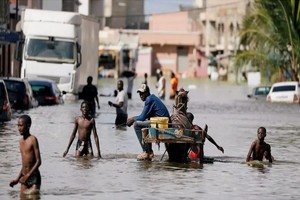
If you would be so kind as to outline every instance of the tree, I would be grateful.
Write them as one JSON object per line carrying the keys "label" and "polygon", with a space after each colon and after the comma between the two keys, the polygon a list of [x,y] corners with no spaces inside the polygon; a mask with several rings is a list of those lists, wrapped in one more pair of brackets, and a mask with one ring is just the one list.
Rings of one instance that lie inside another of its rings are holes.
{"label": "tree", "polygon": [[287,72],[291,74],[291,80],[299,81],[299,76],[300,50],[300,9],[299,0],[256,0],[248,15],[247,14],[243,20],[243,26],[240,34],[241,42],[240,40],[241,45],[246,46],[248,50],[238,52],[235,60],[235,64],[239,65],[250,62],[255,65],[259,66],[260,68],[267,67],[279,70],[283,73]]}

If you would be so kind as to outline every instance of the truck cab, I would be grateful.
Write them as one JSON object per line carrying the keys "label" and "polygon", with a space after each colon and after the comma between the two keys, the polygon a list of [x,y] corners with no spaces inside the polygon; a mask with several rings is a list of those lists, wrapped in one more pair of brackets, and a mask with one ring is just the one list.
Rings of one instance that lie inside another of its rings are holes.
{"label": "truck cab", "polygon": [[98,50],[99,38],[98,40],[99,25],[97,21],[93,18],[76,13],[71,12],[53,11],[29,9],[25,9],[22,13],[21,22],[21,29],[23,33],[22,58],[21,77],[34,78],[45,78],[55,81],[62,92],[78,95],[81,91],[80,90],[86,83],[86,77],[93,76],[94,80],[97,80],[98,64]]}
{"label": "truck cab", "polygon": [[23,55],[22,64],[21,77],[35,78],[37,77],[50,79],[56,82],[61,90],[72,93],[74,91],[74,87],[75,69],[80,66],[81,62],[81,54],[79,46],[77,42],[73,40],[69,40],[64,38],[30,36],[25,39]]}

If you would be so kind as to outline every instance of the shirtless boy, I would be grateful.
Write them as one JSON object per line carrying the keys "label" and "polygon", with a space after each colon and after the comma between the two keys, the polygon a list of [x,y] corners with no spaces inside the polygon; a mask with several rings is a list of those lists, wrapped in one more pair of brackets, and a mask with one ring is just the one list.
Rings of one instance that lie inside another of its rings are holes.
{"label": "shirtless boy", "polygon": [[41,159],[38,141],[36,137],[30,134],[31,118],[27,115],[23,115],[19,117],[17,125],[19,132],[22,137],[19,142],[20,149],[22,160],[22,167],[18,176],[16,179],[11,181],[9,185],[12,187],[17,184],[21,182],[21,193],[26,194],[34,194],[38,193],[41,185],[41,176],[38,168],[40,167],[41,163]]}
{"label": "shirtless boy", "polygon": [[[268,160],[272,164],[273,158],[271,154],[271,146],[264,141],[264,139],[266,136],[266,131],[265,127],[259,127],[257,131],[257,135],[258,139],[255,140],[252,144],[249,150],[246,160],[248,162],[254,160],[262,161],[264,160]],[[251,156],[252,154],[252,158]]]}
{"label": "shirtless boy", "polygon": [[91,141],[91,132],[93,131],[95,141],[98,152],[98,157],[101,158],[100,148],[98,135],[96,130],[95,121],[90,114],[89,105],[89,103],[85,101],[84,100],[81,104],[81,109],[82,115],[75,118],[75,123],[73,131],[70,138],[68,146],[66,150],[63,155],[64,158],[67,154],[71,145],[72,144],[75,137],[77,130],[78,132],[78,138],[75,155],[76,157],[87,156],[93,157],[93,153]]}

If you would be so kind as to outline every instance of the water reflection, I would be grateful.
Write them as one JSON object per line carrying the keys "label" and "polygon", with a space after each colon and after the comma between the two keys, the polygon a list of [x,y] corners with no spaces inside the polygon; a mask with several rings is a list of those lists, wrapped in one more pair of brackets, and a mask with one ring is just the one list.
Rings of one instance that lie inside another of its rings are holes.
{"label": "water reflection", "polygon": [[11,191],[10,190],[9,195],[11,198],[12,199],[28,200],[37,200],[41,199],[41,195],[39,194],[23,194],[17,191]]}
{"label": "water reflection", "polygon": [[13,132],[14,131],[12,127],[12,122],[0,122],[0,137],[2,137]]}
{"label": "water reflection", "polygon": [[165,161],[164,162],[146,161],[144,162],[140,162],[140,169],[151,171],[156,170],[160,170],[173,171],[180,170],[185,171],[197,169],[201,169],[203,168],[203,164],[199,164],[199,162],[183,163],[173,163]]}
{"label": "water reflection", "polygon": [[78,170],[84,169],[83,170],[92,168],[95,164],[95,162],[100,161],[100,159],[96,158],[82,157],[84,158],[80,158],[72,159],[72,161],[74,164],[74,166],[78,167]]}

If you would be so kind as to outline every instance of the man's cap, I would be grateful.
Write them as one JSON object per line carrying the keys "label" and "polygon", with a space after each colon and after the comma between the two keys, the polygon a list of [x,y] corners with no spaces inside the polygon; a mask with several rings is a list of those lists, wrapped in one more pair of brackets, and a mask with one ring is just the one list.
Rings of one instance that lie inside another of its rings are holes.
{"label": "man's cap", "polygon": [[147,92],[150,93],[150,89],[149,88],[146,84],[142,84],[141,86],[137,91],[137,93],[143,93]]}

